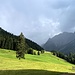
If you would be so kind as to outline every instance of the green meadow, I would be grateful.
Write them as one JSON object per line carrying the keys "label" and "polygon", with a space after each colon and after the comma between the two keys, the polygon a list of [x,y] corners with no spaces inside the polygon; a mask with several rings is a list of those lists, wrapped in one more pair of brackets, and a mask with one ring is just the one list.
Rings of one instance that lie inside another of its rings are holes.
{"label": "green meadow", "polygon": [[33,55],[27,54],[25,55],[25,59],[18,60],[15,56],[15,51],[8,50],[2,49],[0,49],[0,75],[63,75],[69,73],[68,75],[73,75],[75,71],[75,70],[72,70],[72,66],[74,66],[74,65],[69,63],[64,60],[52,55],[50,52],[45,52],[44,54],[38,55]]}

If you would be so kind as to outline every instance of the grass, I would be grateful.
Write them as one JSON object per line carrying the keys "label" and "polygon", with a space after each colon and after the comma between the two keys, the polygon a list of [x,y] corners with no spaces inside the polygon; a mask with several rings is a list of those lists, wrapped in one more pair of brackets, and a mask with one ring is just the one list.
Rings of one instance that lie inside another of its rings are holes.
{"label": "grass", "polygon": [[35,55],[31,55],[27,54],[25,55],[26,59],[24,59],[18,60],[15,56],[15,51],[8,50],[0,49],[0,75],[61,75],[63,73],[74,73],[74,70],[72,70],[72,66],[74,66],[74,65],[69,63],[64,60],[52,55],[50,52],[44,52],[46,53],[39,55],[41,56]]}
{"label": "grass", "polygon": [[12,75],[60,75],[62,74],[58,72],[54,72],[45,70],[37,70],[31,69],[33,70],[30,69],[26,70],[13,70],[1,71],[0,72],[1,75],[11,75],[12,72]]}

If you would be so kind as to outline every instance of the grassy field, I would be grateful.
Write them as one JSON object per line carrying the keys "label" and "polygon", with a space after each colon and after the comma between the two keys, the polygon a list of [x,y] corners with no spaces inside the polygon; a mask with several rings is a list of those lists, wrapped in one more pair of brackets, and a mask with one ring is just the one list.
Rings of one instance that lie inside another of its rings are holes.
{"label": "grassy field", "polygon": [[15,51],[8,50],[0,49],[0,75],[62,75],[64,73],[74,73],[74,70],[72,70],[72,66],[75,66],[69,63],[64,60],[52,55],[50,52],[44,52],[46,53],[39,55],[41,56],[36,55],[32,55],[26,54],[25,57],[27,59],[23,59],[19,60],[15,57]]}

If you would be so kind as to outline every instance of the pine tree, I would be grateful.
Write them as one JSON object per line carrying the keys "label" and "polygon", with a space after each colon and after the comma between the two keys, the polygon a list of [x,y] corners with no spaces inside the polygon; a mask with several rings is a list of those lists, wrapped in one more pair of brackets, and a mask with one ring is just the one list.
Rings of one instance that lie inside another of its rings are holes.
{"label": "pine tree", "polygon": [[17,46],[16,57],[20,59],[21,58],[25,59],[24,55],[25,57],[25,53],[26,45],[24,35],[23,36],[22,32],[18,38]]}
{"label": "pine tree", "polygon": [[40,54],[39,50],[37,54],[40,55]]}

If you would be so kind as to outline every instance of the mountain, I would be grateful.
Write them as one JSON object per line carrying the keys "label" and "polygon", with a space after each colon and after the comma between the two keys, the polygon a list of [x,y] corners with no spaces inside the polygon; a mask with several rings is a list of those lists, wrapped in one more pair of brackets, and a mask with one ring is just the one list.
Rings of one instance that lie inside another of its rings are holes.
{"label": "mountain", "polygon": [[56,49],[56,45],[55,44],[50,37],[47,42],[43,45],[43,48],[46,50],[55,50]]}
{"label": "mountain", "polygon": [[48,39],[48,40],[43,46],[43,48],[50,51],[53,50],[57,50],[61,52],[66,53],[75,52],[74,48],[75,50],[75,33],[64,32],[62,33],[61,33],[53,37],[54,38]]}
{"label": "mountain", "polygon": [[[16,44],[18,37],[18,36],[12,34],[6,31],[0,27],[0,48],[11,49],[12,50],[16,50]],[[25,39],[28,47],[38,50],[40,50],[40,51],[44,49],[36,43],[26,38]]]}
{"label": "mountain", "polygon": [[64,32],[60,34],[53,37],[52,40],[55,44],[58,49],[65,45],[71,41],[75,39],[75,34],[73,33]]}
{"label": "mountain", "polygon": [[64,53],[65,54],[74,53],[75,51],[75,39],[73,40],[67,44],[62,47],[61,46],[61,50],[60,48],[59,51]]}

